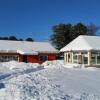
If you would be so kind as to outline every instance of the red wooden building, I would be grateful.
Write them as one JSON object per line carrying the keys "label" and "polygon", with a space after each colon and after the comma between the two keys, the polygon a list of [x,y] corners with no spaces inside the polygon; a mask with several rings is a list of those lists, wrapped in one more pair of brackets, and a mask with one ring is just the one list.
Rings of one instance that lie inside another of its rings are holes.
{"label": "red wooden building", "polygon": [[25,62],[29,63],[27,62],[36,63],[41,63],[47,60],[56,60],[56,55],[58,51],[49,43],[47,42],[35,42],[19,41],[12,41],[4,40],[0,40],[0,62],[5,62],[13,60],[20,62]]}

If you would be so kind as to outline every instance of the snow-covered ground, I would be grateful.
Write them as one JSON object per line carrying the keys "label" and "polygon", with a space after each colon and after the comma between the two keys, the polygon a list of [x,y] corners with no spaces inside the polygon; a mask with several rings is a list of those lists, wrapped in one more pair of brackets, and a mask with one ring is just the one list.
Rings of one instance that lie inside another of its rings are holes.
{"label": "snow-covered ground", "polygon": [[27,63],[19,63],[12,61],[11,62],[1,63],[0,64],[0,100],[100,100],[100,69],[91,67],[92,68],[84,68],[84,66],[74,64],[74,65],[69,64],[64,66],[63,61],[47,61],[41,65],[37,64]]}

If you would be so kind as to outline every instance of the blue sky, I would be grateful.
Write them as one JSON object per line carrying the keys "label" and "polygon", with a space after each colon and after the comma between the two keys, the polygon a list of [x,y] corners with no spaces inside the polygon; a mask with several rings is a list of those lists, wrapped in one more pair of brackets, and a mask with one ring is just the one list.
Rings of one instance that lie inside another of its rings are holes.
{"label": "blue sky", "polygon": [[75,24],[79,22],[84,22],[82,23],[88,24],[93,23],[99,26],[100,26],[100,0],[0,0],[0,36],[8,36],[13,35],[18,37],[23,38],[31,37],[37,41],[41,41],[48,40],[50,36],[52,33],[52,26],[53,26],[60,23],[68,23]]}

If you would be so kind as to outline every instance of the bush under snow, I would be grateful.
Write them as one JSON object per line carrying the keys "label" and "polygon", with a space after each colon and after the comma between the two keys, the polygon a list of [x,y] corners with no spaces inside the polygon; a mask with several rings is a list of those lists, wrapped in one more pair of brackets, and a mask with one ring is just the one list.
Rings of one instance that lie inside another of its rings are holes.
{"label": "bush under snow", "polygon": [[45,68],[59,68],[63,66],[64,64],[63,65],[63,60],[56,60],[52,61],[47,61],[42,64],[44,67]]}

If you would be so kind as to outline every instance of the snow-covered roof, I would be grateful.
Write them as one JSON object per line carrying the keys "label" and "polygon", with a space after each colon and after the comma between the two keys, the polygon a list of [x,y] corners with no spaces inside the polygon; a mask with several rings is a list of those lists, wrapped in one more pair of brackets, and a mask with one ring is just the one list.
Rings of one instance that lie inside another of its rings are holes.
{"label": "snow-covered roof", "polygon": [[32,54],[30,55],[34,54],[35,55],[39,53],[57,53],[58,52],[50,43],[46,42],[34,42],[20,41],[14,41],[4,40],[0,40],[0,52],[5,52],[9,53],[7,52],[12,53],[13,51],[13,53],[28,54]]}
{"label": "snow-covered roof", "polygon": [[61,52],[68,51],[72,51],[70,50],[77,51],[81,51],[94,50],[100,50],[100,37],[98,36],[91,36],[81,35],[79,36],[67,45],[60,50]]}

